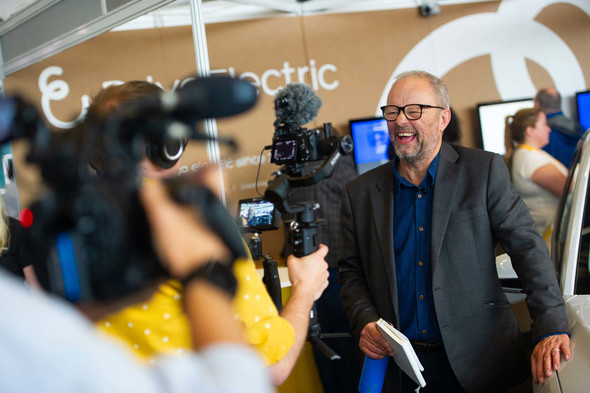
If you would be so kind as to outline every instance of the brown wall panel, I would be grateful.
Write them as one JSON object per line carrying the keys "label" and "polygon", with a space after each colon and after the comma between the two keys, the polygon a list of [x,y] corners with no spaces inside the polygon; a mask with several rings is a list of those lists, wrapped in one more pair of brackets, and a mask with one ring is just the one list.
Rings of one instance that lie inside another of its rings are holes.
{"label": "brown wall panel", "polygon": [[[536,36],[526,36],[526,41],[518,41],[519,34],[529,34],[527,29],[541,26],[559,40],[557,49],[571,50],[584,79],[576,84],[578,92],[590,88],[590,54],[586,48],[590,38],[590,15],[574,6],[556,2],[528,15],[513,7],[526,3],[533,8],[539,3],[528,0],[502,2],[498,1],[442,6],[440,15],[422,18],[416,9],[407,9],[275,18],[212,24],[206,26],[211,70],[243,77],[261,87],[258,105],[249,113],[218,121],[219,135],[235,137],[240,147],[238,152],[222,151],[229,209],[233,212],[238,199],[254,196],[258,157],[263,146],[271,144],[274,116],[273,93],[289,81],[304,81],[312,86],[323,101],[318,117],[307,127],[318,127],[330,121],[340,134],[348,132],[348,119],[374,115],[387,82],[396,68],[428,38],[435,38],[419,59],[420,68],[443,69],[454,56],[467,53],[466,59],[440,75],[448,86],[452,104],[461,122],[464,146],[477,146],[480,140],[475,104],[503,99],[501,85],[512,77],[511,65],[518,66],[519,59],[499,57],[506,67],[496,71],[492,61],[499,49],[515,49],[510,56],[534,47],[536,59],[523,58],[530,83],[536,88],[574,79],[576,72],[570,72],[571,64],[560,65],[565,72],[554,76],[548,70],[553,48]],[[190,26],[159,29],[109,32],[11,75],[4,81],[7,94],[18,92],[39,106],[53,88],[54,95],[66,84],[70,92],[63,98],[49,101],[52,115],[60,121],[70,121],[81,113],[84,97],[94,95],[105,81],[140,79],[150,79],[170,90],[196,71],[192,32]],[[24,146],[20,143],[14,146],[22,205],[28,205],[37,194],[38,173],[23,164]],[[203,146],[192,146],[182,159],[183,171],[191,172],[207,160]],[[264,234],[266,251],[278,256],[282,233]],[[260,173],[260,180],[263,184],[278,167],[269,163],[266,151]],[[489,17],[494,34],[479,36],[490,24],[474,25],[468,17]],[[444,34],[452,26],[461,29],[457,39],[448,40]],[[62,75],[53,74],[44,81],[39,76],[60,66]],[[514,27],[514,37],[503,35],[505,29]],[[523,88],[520,98],[534,93]],[[565,98],[568,105],[572,98],[571,94]],[[47,85],[44,93],[38,85]]]}

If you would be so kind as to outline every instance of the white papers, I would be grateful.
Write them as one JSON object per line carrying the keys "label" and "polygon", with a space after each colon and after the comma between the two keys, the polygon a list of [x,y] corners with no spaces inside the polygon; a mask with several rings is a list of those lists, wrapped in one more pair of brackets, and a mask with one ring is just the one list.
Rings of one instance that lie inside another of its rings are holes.
{"label": "white papers", "polygon": [[419,360],[408,338],[386,321],[380,318],[377,322],[377,328],[393,349],[395,353],[393,359],[399,367],[421,387],[425,387],[426,383],[421,373],[424,369]]}

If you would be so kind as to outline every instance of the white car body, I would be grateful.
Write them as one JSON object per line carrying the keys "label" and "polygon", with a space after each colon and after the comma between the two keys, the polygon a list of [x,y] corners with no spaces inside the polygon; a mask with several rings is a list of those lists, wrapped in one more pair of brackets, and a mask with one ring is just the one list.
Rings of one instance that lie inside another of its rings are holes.
{"label": "white car body", "polygon": [[[545,384],[533,386],[533,393],[561,393],[590,392],[590,239],[590,201],[588,193],[590,169],[590,132],[586,132],[579,145],[568,177],[567,192],[562,196],[553,227],[551,242],[551,256],[556,268],[561,290],[566,306],[571,338],[572,359],[566,362],[562,360],[560,369],[546,380]],[[500,279],[509,280],[517,277],[507,254],[497,256],[496,263]],[[515,294],[519,291],[512,288],[505,288],[509,298],[520,300],[524,298],[524,294]]]}

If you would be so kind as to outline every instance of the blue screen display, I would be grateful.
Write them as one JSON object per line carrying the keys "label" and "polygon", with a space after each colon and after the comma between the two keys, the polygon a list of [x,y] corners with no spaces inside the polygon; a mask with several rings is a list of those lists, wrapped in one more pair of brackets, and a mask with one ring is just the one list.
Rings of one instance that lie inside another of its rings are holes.
{"label": "blue screen display", "polygon": [[588,130],[590,127],[590,90],[585,92],[580,92],[576,94],[577,102],[578,120],[585,130]]}
{"label": "blue screen display", "polygon": [[361,174],[388,161],[389,135],[385,119],[381,118],[367,118],[365,119],[353,119],[349,121],[352,136],[354,143],[354,156],[357,167],[358,174]]}

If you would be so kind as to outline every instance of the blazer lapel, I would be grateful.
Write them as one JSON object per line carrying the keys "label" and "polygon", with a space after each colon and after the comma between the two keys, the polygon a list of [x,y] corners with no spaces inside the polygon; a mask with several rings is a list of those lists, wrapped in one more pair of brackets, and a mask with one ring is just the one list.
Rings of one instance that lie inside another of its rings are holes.
{"label": "blazer lapel", "polygon": [[399,312],[397,290],[397,283],[393,239],[393,184],[394,174],[393,161],[388,164],[384,165],[377,180],[374,185],[370,196],[371,204],[370,210],[378,239],[379,250],[382,258],[381,262],[384,266],[391,291],[390,295],[393,300],[396,317],[396,321],[389,321],[395,324],[399,319]]}
{"label": "blazer lapel", "polygon": [[455,150],[450,145],[443,143],[441,148],[435,182],[433,199],[431,237],[431,261],[433,275],[439,257],[443,239],[448,225],[452,203],[458,183],[461,168],[461,164],[457,162],[459,156]]}

